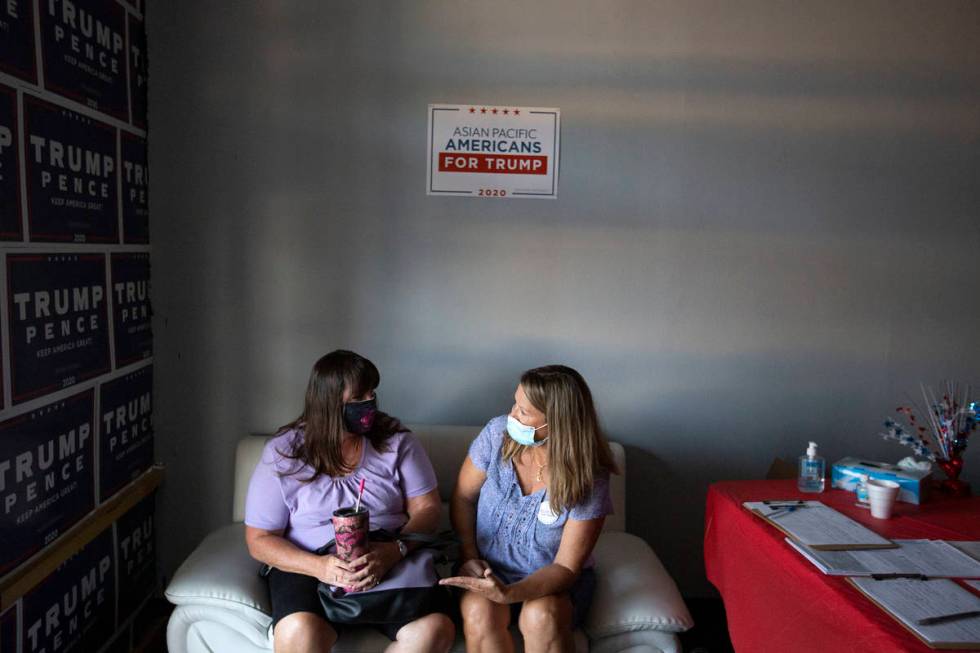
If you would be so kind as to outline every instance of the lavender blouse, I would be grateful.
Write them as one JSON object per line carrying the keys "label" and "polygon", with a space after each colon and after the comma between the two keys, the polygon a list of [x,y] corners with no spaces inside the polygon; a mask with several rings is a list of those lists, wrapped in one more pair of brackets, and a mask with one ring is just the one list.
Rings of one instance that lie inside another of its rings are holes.
{"label": "lavender blouse", "polygon": [[[503,461],[501,449],[506,433],[506,414],[491,420],[472,443],[468,455],[474,465],[486,473],[486,479],[481,489],[477,506],[476,541],[480,553],[498,576],[508,583],[517,582],[537,570],[553,562],[558,550],[564,526],[568,520],[590,520],[613,513],[609,489],[608,474],[597,476],[592,493],[584,502],[556,514],[550,507],[545,488],[525,496],[521,490],[512,461]],[[594,566],[591,554],[584,567]]]}
{"label": "lavender blouse", "polygon": [[394,530],[404,525],[408,519],[405,499],[426,494],[437,487],[436,476],[426,453],[415,437],[409,432],[396,433],[385,442],[388,451],[380,452],[365,437],[361,460],[351,474],[337,478],[322,475],[309,484],[301,481],[313,476],[309,465],[302,465],[297,475],[283,475],[300,467],[300,462],[282,456],[281,452],[290,452],[303,432],[291,430],[268,441],[250,481],[246,499],[244,524],[266,530],[284,529],[284,537],[304,550],[313,551],[335,538],[331,518],[337,508],[355,505],[361,479],[366,480],[362,503],[370,512],[370,528]]}

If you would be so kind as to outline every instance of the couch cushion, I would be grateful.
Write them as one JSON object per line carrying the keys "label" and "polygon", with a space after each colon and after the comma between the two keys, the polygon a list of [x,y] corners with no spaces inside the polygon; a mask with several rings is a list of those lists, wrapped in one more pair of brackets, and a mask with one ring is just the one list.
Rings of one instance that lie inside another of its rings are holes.
{"label": "couch cushion", "polygon": [[[271,609],[266,582],[257,575],[259,564],[249,556],[244,541],[244,524],[235,523],[211,533],[180,567],[165,592],[167,599],[178,606],[168,624],[168,643],[172,650],[193,653],[207,651],[272,650]],[[335,653],[371,653],[384,650],[389,641],[374,628],[359,628],[345,630],[334,649]],[[588,639],[580,629],[575,633],[576,651],[582,653],[588,651]],[[461,653],[466,651],[462,636],[459,632],[452,653]],[[522,652],[521,640],[517,635],[515,652]]]}
{"label": "couch cushion", "polygon": [[694,624],[675,583],[654,552],[644,540],[632,534],[617,532],[608,532],[601,535],[594,550],[597,585],[592,605],[584,625],[587,634],[594,639],[632,631],[653,630],[672,632],[684,632]]}
{"label": "couch cushion", "polygon": [[261,565],[249,555],[244,538],[244,523],[234,523],[210,533],[180,566],[165,591],[166,598],[176,605],[187,604],[210,605],[236,610],[267,626],[271,623],[271,605],[266,581],[257,575]]}
{"label": "couch cushion", "polygon": [[[595,549],[597,584],[594,600],[584,627],[591,638],[603,637],[618,633],[648,629],[675,632],[689,629],[693,623],[675,584],[653,551],[642,539],[630,534],[613,532],[601,534]],[[236,523],[219,529],[208,535],[177,571],[165,592],[167,598],[176,605],[214,606],[235,611],[261,628],[271,625],[271,606],[266,582],[257,575],[259,564],[249,556],[244,540],[244,524]]]}

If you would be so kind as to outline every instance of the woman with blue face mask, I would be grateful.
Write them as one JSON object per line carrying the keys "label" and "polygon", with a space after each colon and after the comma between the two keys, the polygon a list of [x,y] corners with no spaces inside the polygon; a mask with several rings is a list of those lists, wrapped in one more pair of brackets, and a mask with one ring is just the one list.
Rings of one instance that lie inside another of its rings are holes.
{"label": "woman with blue face mask", "polygon": [[473,442],[459,474],[451,505],[452,523],[462,542],[460,575],[440,581],[463,589],[461,604],[467,652],[513,652],[508,626],[514,619],[518,623],[527,653],[573,651],[572,630],[585,618],[595,583],[591,553],[607,514],[612,512],[607,479],[614,468],[610,450],[598,423],[591,392],[580,374],[567,366],[553,365],[528,370],[521,377],[510,413],[492,419]]}

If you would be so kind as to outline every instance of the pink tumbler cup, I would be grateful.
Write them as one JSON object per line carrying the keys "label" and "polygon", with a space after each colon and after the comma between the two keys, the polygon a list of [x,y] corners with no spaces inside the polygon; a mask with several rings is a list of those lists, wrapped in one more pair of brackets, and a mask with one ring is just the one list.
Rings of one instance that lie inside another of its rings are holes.
{"label": "pink tumbler cup", "polygon": [[[349,562],[366,554],[369,549],[369,511],[363,507],[358,511],[351,507],[337,509],[333,514],[332,520],[335,532],[336,555],[345,561]],[[346,592],[354,591],[352,587],[345,587]]]}

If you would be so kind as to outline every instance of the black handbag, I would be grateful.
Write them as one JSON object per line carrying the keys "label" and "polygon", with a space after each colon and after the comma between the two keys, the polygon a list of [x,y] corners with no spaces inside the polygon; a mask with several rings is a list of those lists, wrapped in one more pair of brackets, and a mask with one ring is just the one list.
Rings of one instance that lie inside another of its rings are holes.
{"label": "black handbag", "polygon": [[[397,539],[422,543],[389,570],[388,574],[374,587],[359,592],[347,592],[342,588],[319,582],[318,594],[328,622],[341,624],[402,625],[432,613],[452,614],[456,604],[448,588],[438,584],[437,564],[450,561],[449,551],[459,542],[451,532],[429,535],[418,533],[398,534],[383,530],[370,532],[369,541],[393,541]],[[333,552],[334,541],[330,541],[314,553],[324,555]]]}

